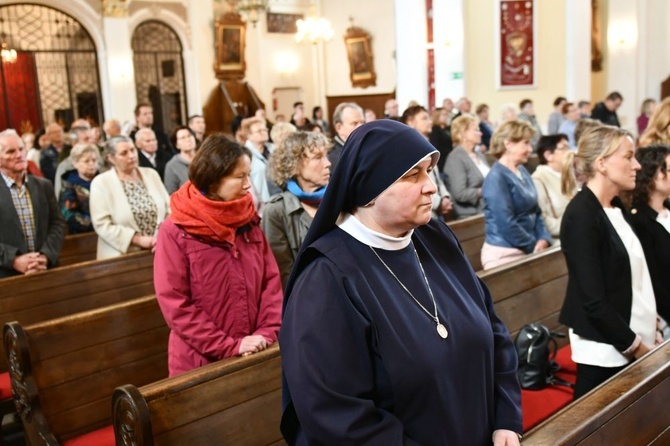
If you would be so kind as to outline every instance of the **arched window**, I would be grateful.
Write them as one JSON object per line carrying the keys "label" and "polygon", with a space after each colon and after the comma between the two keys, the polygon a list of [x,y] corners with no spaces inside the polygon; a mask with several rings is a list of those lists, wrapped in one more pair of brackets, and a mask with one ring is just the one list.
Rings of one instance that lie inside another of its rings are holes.
{"label": "arched window", "polygon": [[100,90],[97,55],[95,45],[87,30],[74,18],[56,9],[35,4],[13,4],[0,7],[0,43],[6,49],[15,51],[15,57],[8,51],[3,54],[0,72],[0,128],[12,127],[22,132],[30,128],[34,131],[56,120],[68,129],[74,119],[83,118],[99,125],[104,118]]}
{"label": "arched window", "polygon": [[174,31],[164,23],[156,21],[147,21],[140,24],[133,33],[132,44],[137,98],[138,102],[150,103],[154,110],[154,127],[169,134],[178,126],[183,124],[187,118],[186,95],[183,70],[182,47],[180,40]]}

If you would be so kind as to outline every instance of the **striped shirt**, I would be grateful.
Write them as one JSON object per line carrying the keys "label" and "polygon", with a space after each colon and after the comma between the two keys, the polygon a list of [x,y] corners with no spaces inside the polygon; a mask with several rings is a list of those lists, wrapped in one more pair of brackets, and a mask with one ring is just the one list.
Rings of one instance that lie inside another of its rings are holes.
{"label": "striped shirt", "polygon": [[0,172],[5,183],[10,191],[13,203],[18,215],[26,241],[28,252],[35,252],[35,219],[30,194],[27,185],[28,178],[25,174],[23,184],[20,188],[14,180],[5,175],[4,173]]}

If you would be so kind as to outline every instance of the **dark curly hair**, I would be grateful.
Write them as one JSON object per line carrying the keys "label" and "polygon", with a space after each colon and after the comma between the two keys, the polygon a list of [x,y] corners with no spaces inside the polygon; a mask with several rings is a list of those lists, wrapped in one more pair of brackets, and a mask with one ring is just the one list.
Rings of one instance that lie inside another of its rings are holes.
{"label": "dark curly hair", "polygon": [[636,176],[636,186],[632,193],[632,203],[633,207],[648,204],[649,198],[649,193],[654,190],[654,178],[659,170],[668,176],[666,159],[670,152],[670,146],[658,145],[653,145],[647,147],[638,149],[635,155],[636,159],[641,164],[641,169]]}

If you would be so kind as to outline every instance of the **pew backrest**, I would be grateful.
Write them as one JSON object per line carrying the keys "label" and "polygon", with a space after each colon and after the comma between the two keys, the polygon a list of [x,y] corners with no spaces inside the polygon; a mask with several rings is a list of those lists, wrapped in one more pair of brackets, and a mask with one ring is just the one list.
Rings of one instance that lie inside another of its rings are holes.
{"label": "pew backrest", "polygon": [[97,251],[97,242],[98,238],[96,232],[92,232],[88,233],[69,235],[65,237],[64,242],[59,257],[58,266],[65,266],[83,262],[95,260]]}
{"label": "pew backrest", "polygon": [[[16,276],[0,280],[0,323],[4,324],[11,321],[18,321],[24,326],[124,301],[154,293],[153,280],[153,254],[146,251],[99,261],[92,261],[58,268],[29,276]],[[4,354],[0,356],[0,372],[7,372],[7,363]]]}
{"label": "pew backrest", "polygon": [[196,445],[225,444],[250,446],[284,444],[279,428],[281,413],[281,362],[278,345],[274,344],[265,351],[243,358],[230,358],[139,388],[132,385],[125,385],[115,390],[113,397],[114,429],[118,445]]}
{"label": "pew backrest", "polygon": [[[114,426],[117,444],[149,445],[154,446],[181,444],[234,444],[255,445],[284,444],[279,430],[280,408],[281,366],[278,348],[274,346],[265,351],[246,358],[228,359],[140,388],[128,384],[115,390],[113,400]],[[508,311],[517,310],[511,320],[517,330],[525,324],[544,318],[560,307],[565,290],[565,267],[562,254],[559,249],[553,249],[491,271],[479,273],[493,293],[497,312],[510,319]],[[553,305],[541,305],[539,311],[533,301],[549,301]],[[510,284],[510,276],[507,270],[513,271],[520,276]]]}
{"label": "pew backrest", "polygon": [[567,406],[530,431],[523,440],[523,445],[538,445],[557,444],[569,446],[576,445],[603,445],[626,444],[639,446],[646,445],[670,445],[670,412],[667,406],[670,393],[670,340],[661,345],[583,397]]}
{"label": "pew backrest", "polygon": [[481,251],[485,238],[485,222],[483,214],[479,214],[474,216],[448,223],[448,226],[453,230],[474,270],[478,271],[482,270],[481,257]]}
{"label": "pew backrest", "polygon": [[[490,270],[478,272],[479,277],[485,282],[491,293],[496,313],[505,323],[513,339],[524,325],[533,322],[541,323],[554,331],[565,332],[565,327],[557,321],[565,296],[567,286],[568,274],[566,262],[560,247],[553,247],[539,253],[529,255],[522,259]],[[559,339],[559,346],[564,345],[568,342],[567,338]]]}
{"label": "pew backrest", "polygon": [[28,444],[44,444],[44,439],[56,443],[111,424],[111,394],[116,387],[125,383],[143,385],[167,377],[167,344],[169,331],[154,295],[28,326],[15,322],[6,324],[4,330],[4,343],[10,365],[10,375],[15,404],[23,422]]}

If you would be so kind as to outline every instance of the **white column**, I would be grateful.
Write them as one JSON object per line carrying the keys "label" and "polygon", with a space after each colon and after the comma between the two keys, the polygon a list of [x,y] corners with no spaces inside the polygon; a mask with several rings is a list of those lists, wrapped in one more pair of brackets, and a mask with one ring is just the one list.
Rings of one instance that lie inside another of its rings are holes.
{"label": "white column", "polygon": [[[565,64],[566,74],[566,95],[570,101],[577,102],[581,100],[589,100],[591,93],[591,21],[592,17],[591,2],[582,0],[566,0],[565,40],[566,50],[566,60]],[[592,98],[598,101],[602,98]]]}
{"label": "white column", "polygon": [[435,78],[436,106],[440,107],[444,98],[450,98],[455,102],[460,97],[465,96],[465,73],[464,24],[465,18],[463,0],[433,0],[433,28],[435,63]]}
{"label": "white column", "polygon": [[186,75],[189,103],[189,113],[194,114],[200,114],[212,90],[219,84],[214,74],[215,53],[214,34],[214,12],[212,0],[187,1],[188,7],[189,26],[191,31],[192,51],[188,60],[185,56],[185,69],[191,73]]}
{"label": "white column", "polygon": [[670,16],[670,2],[667,0],[648,0],[647,4],[646,17],[645,23],[640,23],[640,29],[643,31],[646,48],[642,48],[640,43],[640,53],[645,49],[646,63],[646,74],[645,78],[647,82],[646,88],[643,96],[660,99],[660,92],[661,84],[670,74],[670,57],[667,56],[670,52],[670,27],[668,27],[668,19]]}
{"label": "white column", "polygon": [[[607,41],[607,55],[609,59],[607,84],[608,92],[617,91],[621,93],[624,99],[622,106],[617,111],[622,127],[637,133],[636,128],[636,118],[639,112],[640,99],[637,84],[641,82],[638,55],[638,2],[629,0],[609,0],[608,6]],[[599,101],[605,98],[594,98],[594,100]]]}
{"label": "white column", "polygon": [[397,84],[397,92],[396,96],[401,114],[411,100],[415,100],[426,106],[428,100],[427,71],[426,18],[425,2],[418,0],[413,1],[401,0],[394,0],[395,10],[395,23]]}
{"label": "white column", "polygon": [[122,123],[134,119],[133,111],[137,101],[136,96],[133,62],[133,53],[131,47],[131,36],[128,18],[103,17],[103,27],[104,37],[107,49],[106,60],[106,74],[109,84],[109,95],[106,99],[106,119],[117,119]]}

